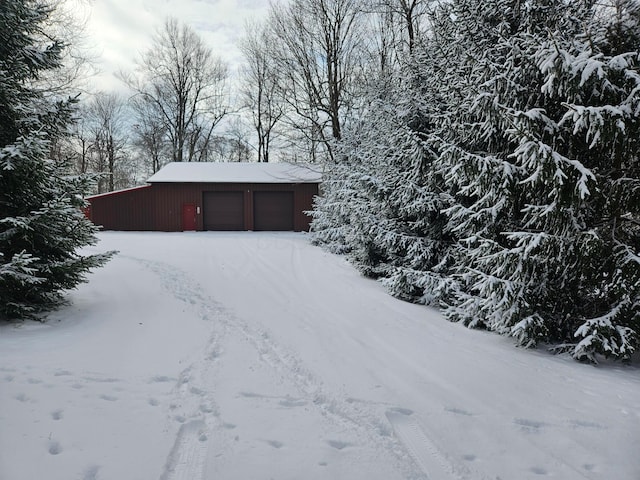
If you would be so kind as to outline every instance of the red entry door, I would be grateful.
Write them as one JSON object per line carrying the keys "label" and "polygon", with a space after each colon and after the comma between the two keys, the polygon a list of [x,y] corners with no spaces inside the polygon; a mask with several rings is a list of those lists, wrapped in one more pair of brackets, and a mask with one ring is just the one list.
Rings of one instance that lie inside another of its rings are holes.
{"label": "red entry door", "polygon": [[196,208],[194,204],[183,204],[182,209],[182,231],[196,231]]}

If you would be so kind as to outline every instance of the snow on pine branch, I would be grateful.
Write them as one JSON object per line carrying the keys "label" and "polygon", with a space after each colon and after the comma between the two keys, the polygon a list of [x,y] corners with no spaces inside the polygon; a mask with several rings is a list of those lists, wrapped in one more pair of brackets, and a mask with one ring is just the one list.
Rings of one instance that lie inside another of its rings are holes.
{"label": "snow on pine branch", "polygon": [[561,154],[545,143],[539,140],[524,139],[521,143],[510,156],[511,157],[519,160],[526,169],[534,171],[529,177],[521,181],[520,184],[534,183],[540,180],[545,181],[540,176],[544,168],[544,162],[550,162],[555,168],[554,179],[560,187],[568,177],[564,170],[568,168],[579,174],[576,183],[576,189],[581,199],[585,199],[590,193],[588,185],[589,182],[595,182],[596,178],[594,174],[579,161],[570,159]]}
{"label": "snow on pine branch", "polygon": [[601,137],[605,126],[613,124],[619,130],[621,134],[625,134],[625,119],[632,120],[635,116],[631,106],[627,105],[615,106],[611,105],[597,106],[585,106],[570,104],[564,104],[568,109],[560,122],[561,125],[569,122],[573,122],[573,134],[575,135],[586,130],[586,139],[590,143],[589,148],[592,149],[601,141]]}
{"label": "snow on pine branch", "polygon": [[594,363],[598,362],[593,353],[600,353],[606,357],[613,356],[620,358],[629,358],[635,351],[634,345],[637,334],[633,329],[621,325],[616,321],[616,317],[623,315],[629,306],[629,299],[625,299],[607,313],[597,318],[588,319],[575,332],[574,336],[581,339],[574,348],[572,353],[575,358],[588,360]]}

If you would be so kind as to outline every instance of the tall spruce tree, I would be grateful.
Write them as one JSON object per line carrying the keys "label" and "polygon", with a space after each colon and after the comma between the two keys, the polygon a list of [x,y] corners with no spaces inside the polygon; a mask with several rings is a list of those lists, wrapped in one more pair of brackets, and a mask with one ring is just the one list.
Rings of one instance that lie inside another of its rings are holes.
{"label": "tall spruce tree", "polygon": [[24,318],[61,303],[63,290],[75,287],[90,269],[104,264],[113,253],[83,256],[76,249],[96,242],[96,229],[83,215],[83,194],[88,191],[91,179],[69,175],[70,167],[50,160],[50,150],[56,139],[65,134],[72,117],[75,100],[56,100],[39,81],[41,74],[60,68],[64,42],[52,38],[45,29],[53,7],[47,2],[35,0],[3,0],[0,10],[0,318]]}
{"label": "tall spruce tree", "polygon": [[443,228],[444,217],[440,212],[449,205],[438,189],[438,180],[431,167],[433,157],[424,144],[424,136],[427,129],[425,108],[431,104],[418,96],[413,87],[417,82],[411,69],[406,67],[396,79],[381,82],[381,89],[372,89],[371,100],[360,121],[346,126],[344,140],[338,147],[340,161],[328,169],[323,187],[323,195],[316,200],[312,227],[316,243],[325,245],[334,251],[346,253],[353,264],[365,275],[381,279],[392,295],[411,301],[428,302],[434,297],[423,293],[435,291],[442,280],[439,266],[446,257],[450,240]]}
{"label": "tall spruce tree", "polygon": [[450,320],[511,335],[524,347],[547,342],[579,359],[595,361],[598,354],[626,360],[639,348],[640,316],[640,169],[638,163],[640,99],[640,14],[637,0],[583,1],[452,0],[440,3],[432,13],[432,32],[407,61],[412,73],[394,94],[373,95],[378,105],[342,142],[343,160],[330,174],[324,198],[318,201],[313,224],[318,241],[340,246],[364,273],[383,279],[395,296],[415,300],[432,299]]}
{"label": "tall spruce tree", "polygon": [[[533,233],[523,218],[529,203],[528,196],[545,196],[524,182],[528,175],[526,169],[514,156],[519,142],[512,136],[516,118],[545,117],[549,108],[558,108],[553,101],[546,102],[540,88],[542,77],[534,61],[537,46],[548,30],[567,29],[570,37],[576,30],[571,25],[562,25],[564,18],[575,18],[570,2],[538,1],[524,3],[507,0],[488,1],[459,0],[441,5],[434,17],[434,47],[450,59],[433,87],[438,88],[455,85],[446,98],[446,112],[439,120],[430,137],[430,143],[439,155],[434,167],[440,172],[453,204],[447,211],[449,228],[457,238],[452,254],[454,259],[447,291],[441,298],[445,313],[450,319],[508,334],[518,334],[521,344],[534,345],[537,340],[558,340],[557,332],[548,334],[542,310],[544,305],[557,302],[551,296],[559,293],[555,285],[563,283],[561,251],[549,251],[536,257],[529,248],[514,241],[514,232]],[[559,208],[565,215],[557,224],[566,225],[573,212]],[[569,162],[559,166],[561,171],[571,169]],[[545,170],[553,178],[556,168]],[[549,176],[539,182],[543,189]]]}
{"label": "tall spruce tree", "polygon": [[[470,28],[483,18],[496,23],[492,30],[499,34],[489,43],[470,42],[477,61],[461,65],[472,79],[451,130],[442,136],[441,167],[456,204],[448,210],[450,226],[458,235],[456,266],[452,274],[456,287],[445,307],[447,317],[514,336],[524,346],[548,341],[572,352],[576,358],[595,360],[595,353],[626,360],[638,348],[638,265],[637,204],[634,195],[638,179],[637,160],[638,44],[629,49],[630,36],[605,54],[603,44],[611,45],[609,32],[617,30],[621,22],[633,32],[633,2],[558,2],[551,1],[482,3],[481,11],[469,9],[469,2],[453,2],[462,8],[456,12],[456,28]],[[626,15],[614,15],[623,3]]]}
{"label": "tall spruce tree", "polygon": [[[578,211],[571,226],[565,226],[567,253],[560,258],[574,276],[563,288],[561,297],[571,299],[548,313],[552,325],[562,322],[569,335],[567,347],[576,358],[595,360],[595,354],[627,359],[639,348],[640,319],[640,3],[636,0],[614,0],[594,4],[584,28],[572,39],[562,39],[561,32],[555,32],[540,45],[536,56],[537,64],[544,80],[541,89],[547,98],[562,106],[561,112],[553,112],[549,119],[529,129],[529,119],[513,133],[519,144],[516,153],[531,174],[531,182],[536,184],[535,174],[545,167],[529,152],[541,149],[534,144],[545,137],[541,130],[555,129],[554,142],[548,146],[554,158],[570,159],[571,165],[564,185],[575,185],[571,193],[573,201],[564,203],[565,209]],[[547,185],[547,205],[532,205],[531,212],[559,209],[569,195],[557,174],[552,192]],[[531,217],[529,224],[545,232],[543,215],[537,214],[537,225]],[[545,239],[539,243],[553,243]]]}

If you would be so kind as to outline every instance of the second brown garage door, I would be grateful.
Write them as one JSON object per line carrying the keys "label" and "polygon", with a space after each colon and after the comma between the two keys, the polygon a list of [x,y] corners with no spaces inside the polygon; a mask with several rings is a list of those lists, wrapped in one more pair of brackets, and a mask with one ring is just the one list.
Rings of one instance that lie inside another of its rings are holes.
{"label": "second brown garage door", "polygon": [[287,192],[277,191],[273,192],[261,191],[257,191],[253,193],[254,203],[254,230],[273,231],[288,231],[294,229],[294,221],[293,217],[294,203],[294,197],[293,192]]}
{"label": "second brown garage door", "polygon": [[244,230],[244,193],[241,191],[230,191],[226,192],[204,192],[203,197],[203,224],[204,230]]}

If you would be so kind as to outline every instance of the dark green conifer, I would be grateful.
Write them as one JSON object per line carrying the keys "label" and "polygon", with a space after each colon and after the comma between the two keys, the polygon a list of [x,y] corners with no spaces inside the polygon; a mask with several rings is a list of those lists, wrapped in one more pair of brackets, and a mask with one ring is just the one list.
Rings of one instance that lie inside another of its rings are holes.
{"label": "dark green conifer", "polygon": [[77,249],[96,243],[96,228],[85,217],[81,209],[86,206],[82,196],[88,191],[90,179],[71,175],[68,166],[52,160],[50,153],[53,142],[66,133],[74,111],[74,99],[56,99],[39,80],[42,73],[60,68],[64,42],[52,38],[46,30],[52,7],[38,0],[3,0],[0,5],[0,318],[23,318],[53,307],[62,301],[62,292],[79,284],[90,269],[104,264],[112,254],[82,255]]}

